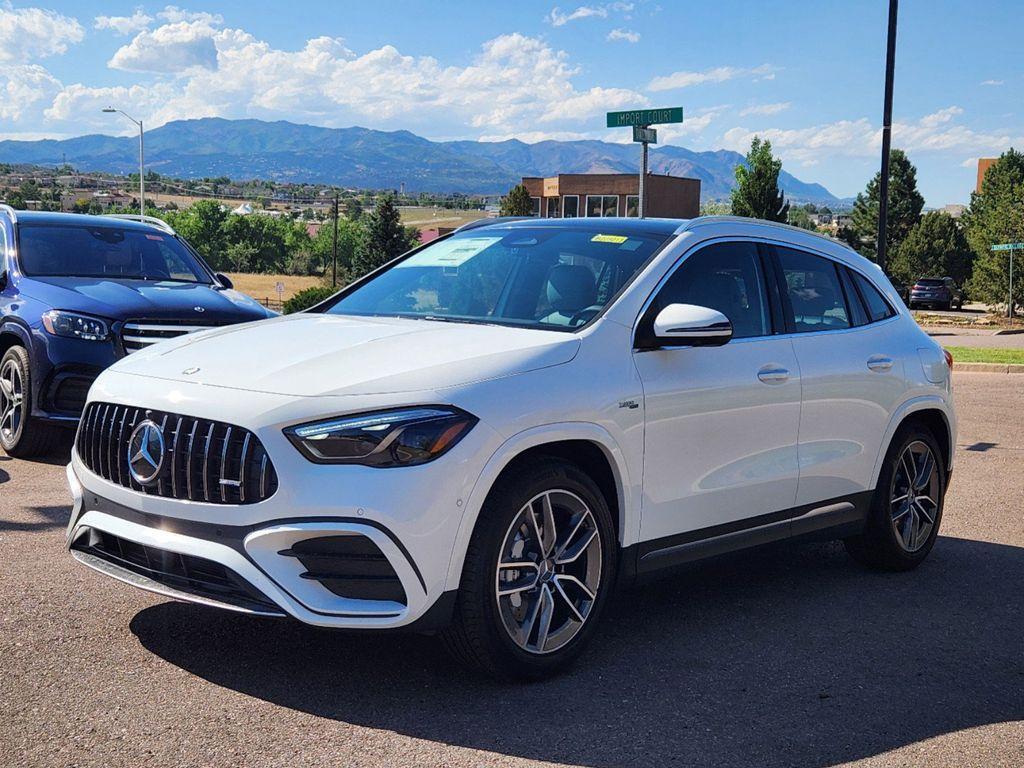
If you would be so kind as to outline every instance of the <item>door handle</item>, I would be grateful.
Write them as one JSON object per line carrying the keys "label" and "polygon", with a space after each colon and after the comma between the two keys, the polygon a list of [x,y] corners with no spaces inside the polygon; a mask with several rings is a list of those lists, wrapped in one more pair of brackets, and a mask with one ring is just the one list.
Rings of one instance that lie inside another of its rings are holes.
{"label": "door handle", "polygon": [[780,384],[785,382],[789,379],[790,373],[787,369],[776,366],[764,366],[757,374],[759,380],[764,383],[769,384]]}
{"label": "door handle", "polygon": [[878,372],[885,372],[891,370],[894,364],[894,359],[880,355],[876,355],[869,358],[867,362],[867,366],[870,370]]}

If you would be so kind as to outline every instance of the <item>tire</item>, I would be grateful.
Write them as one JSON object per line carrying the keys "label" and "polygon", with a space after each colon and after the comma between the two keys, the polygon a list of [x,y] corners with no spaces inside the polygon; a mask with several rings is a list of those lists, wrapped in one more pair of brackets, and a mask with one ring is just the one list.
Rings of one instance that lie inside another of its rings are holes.
{"label": "tire", "polygon": [[31,416],[32,404],[31,370],[28,352],[21,346],[11,346],[0,360],[0,445],[7,454],[16,458],[31,458],[47,454],[52,451],[60,436],[60,429]]}
{"label": "tire", "polygon": [[[921,425],[911,424],[898,430],[887,452],[863,532],[844,541],[848,553],[858,562],[872,569],[887,571],[906,571],[917,567],[928,555],[934,545],[941,523],[946,487],[946,461],[932,432]],[[925,448],[930,452],[934,470],[927,483],[909,494],[917,496],[918,502],[898,502],[899,497],[909,489],[907,479],[911,473],[915,474],[915,485],[919,485],[923,475],[921,453]],[[909,450],[911,458],[909,463],[904,462]],[[933,503],[926,504],[924,497]]]}
{"label": "tire", "polygon": [[912,310],[916,309],[916,305],[913,301],[908,301],[907,303],[908,309]]}
{"label": "tire", "polygon": [[[528,461],[504,474],[489,494],[469,544],[452,623],[441,635],[444,644],[459,661],[474,666],[495,679],[524,681],[545,678],[565,669],[583,650],[593,634],[614,583],[618,550],[614,524],[606,501],[595,482],[572,463],[552,456]],[[548,541],[544,498],[550,500],[555,541]],[[530,567],[498,569],[499,562],[526,562]],[[565,550],[564,558],[576,557],[572,563],[548,565],[557,561],[560,548]],[[538,511],[539,525],[529,526],[530,509]],[[498,597],[500,585],[515,594]],[[536,550],[549,546],[547,559]],[[525,636],[525,642],[513,638],[513,631]],[[545,615],[548,631],[542,644]]]}
{"label": "tire", "polygon": [[945,311],[951,311],[953,306],[952,300],[941,305],[941,308]]}

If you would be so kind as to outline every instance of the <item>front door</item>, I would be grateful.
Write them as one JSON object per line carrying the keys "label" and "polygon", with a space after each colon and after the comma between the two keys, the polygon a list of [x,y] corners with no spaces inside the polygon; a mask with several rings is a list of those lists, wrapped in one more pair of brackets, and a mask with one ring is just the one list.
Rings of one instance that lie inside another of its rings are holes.
{"label": "front door", "polygon": [[769,302],[763,251],[755,243],[739,241],[709,244],[689,256],[663,285],[642,322],[647,322],[658,309],[674,302],[711,307],[725,314],[733,324],[734,339],[722,347],[685,347],[633,352],[643,387],[645,404],[645,440],[641,537],[645,541],[716,527],[743,527],[751,518],[787,512],[794,506],[798,479],[797,445],[801,403],[801,382],[791,338],[775,334],[782,329],[780,315]]}

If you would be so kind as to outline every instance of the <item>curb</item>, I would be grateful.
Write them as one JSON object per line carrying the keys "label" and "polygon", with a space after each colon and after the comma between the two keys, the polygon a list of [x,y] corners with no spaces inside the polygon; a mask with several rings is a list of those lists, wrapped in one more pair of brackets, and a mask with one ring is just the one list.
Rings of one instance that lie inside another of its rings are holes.
{"label": "curb", "polygon": [[1024,334],[1024,328],[1015,328],[1009,329],[1001,329],[996,331],[993,335],[997,336],[1004,335],[1009,335]]}
{"label": "curb", "polygon": [[954,362],[953,367],[953,372],[980,372],[993,373],[1016,374],[1024,374],[1024,365],[1020,364],[1008,364],[965,362]]}

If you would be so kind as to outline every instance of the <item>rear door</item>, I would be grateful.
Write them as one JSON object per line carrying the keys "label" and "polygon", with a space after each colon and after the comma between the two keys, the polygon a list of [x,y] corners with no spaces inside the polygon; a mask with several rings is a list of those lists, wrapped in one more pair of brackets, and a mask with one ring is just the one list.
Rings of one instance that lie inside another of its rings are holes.
{"label": "rear door", "polygon": [[821,254],[788,247],[774,246],[788,323],[801,374],[802,400],[799,435],[800,475],[796,503],[800,506],[843,499],[868,490],[874,463],[892,413],[901,401],[905,387],[902,360],[892,325],[897,320],[895,311],[865,276]]}
{"label": "rear door", "polygon": [[694,532],[697,539],[755,524],[752,518],[787,511],[793,506],[797,487],[797,443],[800,407],[800,374],[790,338],[781,334],[782,312],[772,313],[780,302],[771,300],[765,277],[769,264],[765,250],[753,241],[729,241],[706,245],[687,257],[656,293],[640,324],[651,321],[660,309],[672,303],[694,304],[719,310],[729,318],[734,328],[733,340],[721,347],[684,347],[637,351],[633,355],[643,386],[645,405],[645,438],[641,537],[648,541]]}

